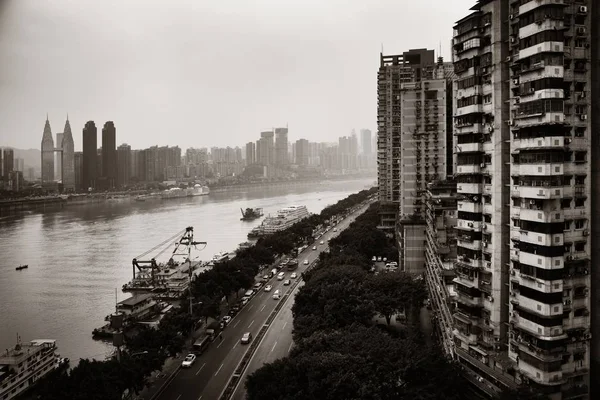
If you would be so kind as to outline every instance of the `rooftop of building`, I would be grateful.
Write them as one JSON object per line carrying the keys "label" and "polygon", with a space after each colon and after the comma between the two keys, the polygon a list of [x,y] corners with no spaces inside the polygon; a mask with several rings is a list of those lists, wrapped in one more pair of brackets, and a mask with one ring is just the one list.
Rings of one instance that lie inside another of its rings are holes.
{"label": "rooftop of building", "polygon": [[145,293],[147,294],[137,294],[133,296],[118,303],[118,305],[129,306],[134,306],[143,302],[153,297],[153,295],[151,294]]}

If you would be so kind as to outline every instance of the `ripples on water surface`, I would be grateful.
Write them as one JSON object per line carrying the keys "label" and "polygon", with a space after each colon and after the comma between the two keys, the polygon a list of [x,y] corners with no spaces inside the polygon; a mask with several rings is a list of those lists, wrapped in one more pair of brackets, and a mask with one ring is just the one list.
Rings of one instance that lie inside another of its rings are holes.
{"label": "ripples on water surface", "polygon": [[[14,345],[18,333],[24,341],[41,338],[57,339],[61,354],[74,360],[81,358],[102,358],[111,353],[113,347],[91,339],[91,330],[102,325],[105,316],[114,310],[115,288],[119,288],[118,301],[130,296],[120,291],[121,286],[132,278],[131,260],[188,226],[194,226],[195,239],[208,242],[206,248],[198,254],[201,259],[209,259],[217,252],[234,250],[238,244],[246,240],[246,234],[262,220],[242,223],[240,208],[251,207],[263,207],[266,215],[291,204],[306,205],[311,213],[318,213],[326,206],[364,188],[372,179],[346,182],[327,182],[311,186],[269,187],[254,187],[212,193],[208,196],[166,201],[107,203],[69,207],[59,211],[42,213],[30,213],[0,220],[0,350]],[[29,264],[29,270],[14,271],[19,264]]]}

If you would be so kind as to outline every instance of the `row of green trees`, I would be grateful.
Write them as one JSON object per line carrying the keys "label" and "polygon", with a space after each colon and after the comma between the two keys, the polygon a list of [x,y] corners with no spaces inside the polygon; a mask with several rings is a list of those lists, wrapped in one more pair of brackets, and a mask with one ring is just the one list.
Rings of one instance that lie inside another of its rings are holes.
{"label": "row of green trees", "polygon": [[252,247],[238,251],[235,258],[216,265],[210,270],[198,276],[192,286],[192,291],[194,306],[194,317],[190,319],[189,310],[185,307],[179,308],[162,319],[157,329],[140,327],[134,336],[126,337],[126,349],[122,351],[120,361],[115,357],[105,361],[81,360],[77,366],[67,373],[54,375],[40,384],[36,389],[35,395],[39,398],[51,400],[67,399],[80,400],[113,400],[121,399],[124,392],[135,393],[142,389],[151,373],[161,369],[167,357],[175,355],[183,350],[187,333],[192,330],[194,322],[199,318],[218,317],[220,313],[220,305],[223,297],[229,298],[240,290],[250,288],[261,266],[269,265],[280,255],[289,253],[301,244],[311,240],[313,231],[333,217],[364,201],[375,192],[373,188],[353,194],[334,205],[327,207],[318,215],[313,215],[279,234],[261,239]]}
{"label": "row of green trees", "polygon": [[[460,366],[446,359],[438,345],[427,340],[419,328],[419,314],[426,293],[423,281],[401,272],[375,275],[370,273],[372,256],[386,256],[388,260],[397,259],[397,250],[393,241],[377,229],[379,205],[374,204],[334,240],[330,240],[330,253],[322,253],[316,267],[303,275],[306,284],[299,290],[293,306],[294,326],[293,336],[295,345],[289,356],[263,366],[248,377],[246,385],[249,400],[268,399],[302,400],[307,399],[343,400],[360,399],[464,399],[467,382],[463,376]],[[526,389],[503,392],[502,399],[532,400],[545,398]],[[386,324],[375,324],[377,315],[385,317]],[[401,322],[392,324],[394,315],[402,315]]]}

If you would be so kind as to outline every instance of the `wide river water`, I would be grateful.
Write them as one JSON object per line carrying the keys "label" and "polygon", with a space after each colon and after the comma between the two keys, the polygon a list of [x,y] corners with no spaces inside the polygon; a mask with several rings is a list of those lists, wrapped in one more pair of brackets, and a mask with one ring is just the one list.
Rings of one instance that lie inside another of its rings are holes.
{"label": "wide river water", "polygon": [[[199,253],[201,259],[210,259],[217,252],[235,250],[240,242],[245,242],[247,233],[263,219],[242,223],[240,208],[251,207],[263,207],[266,215],[288,205],[306,205],[310,213],[318,213],[325,207],[372,184],[372,179],[351,181],[328,181],[317,184],[230,189],[200,197],[165,201],[105,203],[76,206],[53,212],[33,213],[0,219],[0,351],[15,344],[17,335],[25,342],[35,339],[46,338],[56,339],[61,355],[75,361],[82,357],[102,359],[114,351],[110,344],[92,339],[92,329],[104,325],[104,317],[114,311],[116,288],[119,301],[131,296],[120,289],[132,276],[131,260],[189,226],[193,226],[196,240],[208,242],[206,248]],[[19,264],[28,264],[30,268],[20,271],[14,270]]]}

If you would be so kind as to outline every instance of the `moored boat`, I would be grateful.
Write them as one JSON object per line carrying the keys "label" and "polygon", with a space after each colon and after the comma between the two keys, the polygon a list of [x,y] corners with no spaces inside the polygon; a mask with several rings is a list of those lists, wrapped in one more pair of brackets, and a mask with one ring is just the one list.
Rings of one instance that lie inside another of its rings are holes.
{"label": "moored boat", "polygon": [[29,268],[28,267],[28,265],[21,265],[17,267],[16,268],[17,271],[25,269]]}

